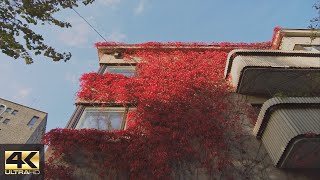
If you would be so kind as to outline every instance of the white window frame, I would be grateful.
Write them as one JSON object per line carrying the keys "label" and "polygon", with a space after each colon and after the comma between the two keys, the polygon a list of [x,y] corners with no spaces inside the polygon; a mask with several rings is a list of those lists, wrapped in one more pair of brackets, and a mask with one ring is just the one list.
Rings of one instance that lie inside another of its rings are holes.
{"label": "white window frame", "polygon": [[1,115],[6,111],[7,107],[5,104],[0,104],[0,106],[4,106],[3,111],[2,109],[2,113],[0,110],[0,115]]}

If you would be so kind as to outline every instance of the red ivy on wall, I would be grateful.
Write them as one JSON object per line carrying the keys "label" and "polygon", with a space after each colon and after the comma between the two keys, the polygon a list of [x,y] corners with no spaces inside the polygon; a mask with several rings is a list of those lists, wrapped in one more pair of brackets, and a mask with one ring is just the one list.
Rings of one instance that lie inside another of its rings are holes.
{"label": "red ivy on wall", "polygon": [[[257,49],[255,48],[262,49],[269,49],[271,45],[271,42],[248,43],[239,43],[221,42],[217,43],[213,42],[211,43],[197,42],[149,42],[138,44],[130,44],[111,42],[97,42],[96,44],[95,42],[95,47],[99,48],[108,47],[135,47],[140,49],[149,48],[147,49],[154,48],[161,48],[170,47],[179,48],[184,47],[182,48],[189,47],[193,48],[210,47],[216,47],[221,49],[219,50],[225,50],[231,48],[244,48]],[[276,32],[279,28],[280,27],[276,27],[274,31]]]}
{"label": "red ivy on wall", "polygon": [[[200,47],[209,44],[199,43],[147,43],[133,46],[144,47],[140,50],[126,51],[126,57],[134,56],[144,60],[137,65],[137,77],[129,77],[107,73],[103,74],[91,73],[84,74],[81,79],[81,88],[77,95],[80,100],[104,104],[112,103],[135,104],[137,109],[129,114],[128,129],[114,132],[85,129],[78,130],[68,129],[55,129],[45,135],[44,142],[55,150],[49,162],[53,163],[54,159],[64,157],[65,162],[74,161],[72,153],[78,152],[85,158],[87,162],[91,162],[91,168],[97,170],[102,177],[110,176],[105,169],[121,174],[131,179],[171,179],[173,170],[177,172],[189,165],[194,168],[206,168],[208,172],[222,169],[228,166],[230,162],[228,144],[235,139],[239,130],[237,123],[240,115],[233,113],[233,106],[228,100],[228,95],[231,89],[227,82],[222,78],[228,52],[236,47],[255,48],[265,49],[270,47],[270,43],[246,44],[242,43],[236,44],[230,43],[210,44],[219,47],[215,49],[204,49]],[[178,50],[162,51],[161,47],[168,45],[178,47],[193,46],[197,50]],[[112,46],[116,48],[120,44],[96,43],[97,47]],[[54,172],[46,171],[50,175]]]}
{"label": "red ivy on wall", "polygon": [[280,27],[275,27],[274,30],[273,36],[272,38],[272,42],[271,40],[272,44],[271,49],[278,49],[281,43],[280,40],[281,42],[282,36],[281,38],[282,34],[281,35],[280,30],[284,29]]}

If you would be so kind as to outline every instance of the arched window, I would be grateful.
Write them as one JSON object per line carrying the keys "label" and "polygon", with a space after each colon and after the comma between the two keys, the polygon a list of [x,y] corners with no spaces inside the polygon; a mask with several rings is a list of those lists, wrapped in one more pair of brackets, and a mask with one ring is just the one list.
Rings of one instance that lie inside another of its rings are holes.
{"label": "arched window", "polygon": [[2,104],[0,104],[0,115],[6,110],[6,106]]}

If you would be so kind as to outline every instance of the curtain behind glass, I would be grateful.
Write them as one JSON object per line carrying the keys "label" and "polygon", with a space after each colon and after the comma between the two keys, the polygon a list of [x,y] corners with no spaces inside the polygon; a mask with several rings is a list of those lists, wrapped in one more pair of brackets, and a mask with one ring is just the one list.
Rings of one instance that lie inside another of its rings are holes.
{"label": "curtain behind glass", "polygon": [[81,123],[79,128],[93,128],[103,130],[109,130],[120,129],[124,114],[124,112],[86,112],[84,118]]}

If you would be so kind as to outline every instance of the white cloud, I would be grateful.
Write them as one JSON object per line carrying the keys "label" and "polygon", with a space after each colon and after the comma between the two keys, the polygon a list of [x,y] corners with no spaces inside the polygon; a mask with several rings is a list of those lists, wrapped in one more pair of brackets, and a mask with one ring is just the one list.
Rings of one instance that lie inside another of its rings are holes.
{"label": "white cloud", "polygon": [[[59,32],[58,36],[59,40],[60,40],[67,45],[73,47],[80,47],[88,43],[89,35],[93,34],[93,31],[85,21],[79,17],[75,16],[69,17],[66,21],[71,23],[72,27]],[[93,17],[88,17],[90,18],[85,18],[90,22],[94,21]]]}
{"label": "white cloud", "polygon": [[23,99],[29,97],[30,93],[31,95],[32,89],[33,88],[22,88],[20,89],[19,89],[17,93],[14,97],[14,99]]}
{"label": "white cloud", "polygon": [[137,15],[141,14],[144,10],[145,8],[145,0],[139,0],[139,2],[138,6],[134,9],[134,13]]}
{"label": "white cloud", "polygon": [[118,32],[115,31],[111,33],[112,34],[107,35],[107,41],[120,42],[122,42],[127,38],[125,34]]}
{"label": "white cloud", "polygon": [[108,7],[112,7],[113,8],[117,6],[120,2],[120,0],[98,0],[97,2]]}

